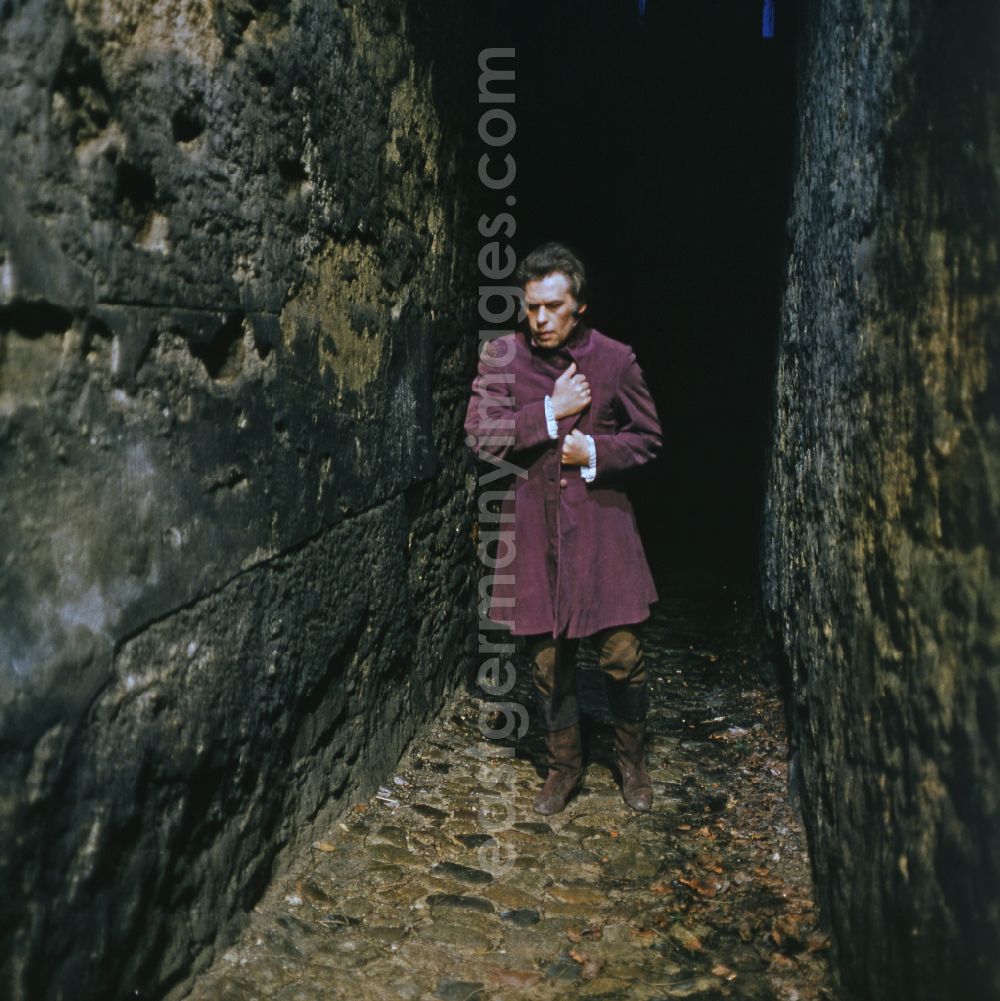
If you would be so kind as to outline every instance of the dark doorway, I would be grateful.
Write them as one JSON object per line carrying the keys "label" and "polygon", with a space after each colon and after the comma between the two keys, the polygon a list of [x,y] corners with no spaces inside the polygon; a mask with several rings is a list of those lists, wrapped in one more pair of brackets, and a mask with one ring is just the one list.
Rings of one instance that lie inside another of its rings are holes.
{"label": "dark doorway", "polygon": [[591,324],[634,347],[657,402],[666,435],[663,456],[636,482],[633,497],[651,561],[658,573],[717,583],[755,580],[783,266],[794,118],[794,22],[792,5],[778,5],[776,38],[762,38],[762,0],[700,0],[690,5],[648,0],[641,16],[637,0],[493,0],[483,4],[482,46],[515,46],[517,135],[511,148],[517,159],[515,248],[520,255],[548,238],[565,239],[577,247],[592,270]]}

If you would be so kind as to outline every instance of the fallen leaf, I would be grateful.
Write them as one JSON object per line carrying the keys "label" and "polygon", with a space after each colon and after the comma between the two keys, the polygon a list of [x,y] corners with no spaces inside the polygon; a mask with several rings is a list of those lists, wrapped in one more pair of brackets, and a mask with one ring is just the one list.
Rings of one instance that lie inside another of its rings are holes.
{"label": "fallen leaf", "polygon": [[693,933],[682,925],[676,924],[670,928],[668,935],[678,944],[687,951],[692,952],[697,952],[702,950],[702,944],[699,938]]}
{"label": "fallen leaf", "polygon": [[334,852],[336,850],[336,846],[330,842],[326,841],[318,841],[313,843],[312,847],[317,850],[326,853]]}
{"label": "fallen leaf", "polygon": [[582,976],[587,979],[591,979],[597,975],[600,971],[602,966],[602,962],[591,957],[588,953],[578,950],[571,950],[569,954],[582,968]]}
{"label": "fallen leaf", "polygon": [[796,951],[803,945],[805,937],[803,933],[803,926],[804,920],[802,916],[791,914],[782,914],[775,918],[772,924],[770,935],[777,946],[788,951]]}
{"label": "fallen leaf", "polygon": [[707,878],[688,878],[680,877],[679,882],[692,889],[700,895],[709,898],[713,898],[722,888],[724,884],[720,881]]}

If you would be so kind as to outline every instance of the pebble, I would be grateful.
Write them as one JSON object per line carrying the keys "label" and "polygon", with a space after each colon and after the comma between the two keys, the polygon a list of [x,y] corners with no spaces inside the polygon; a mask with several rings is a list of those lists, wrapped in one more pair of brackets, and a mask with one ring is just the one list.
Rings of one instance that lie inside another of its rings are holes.
{"label": "pebble", "polygon": [[566,904],[581,905],[588,907],[598,907],[604,905],[607,901],[606,894],[601,891],[585,885],[565,886],[555,886],[549,887],[548,894],[556,900]]}
{"label": "pebble", "polygon": [[483,898],[451,894],[433,894],[428,896],[426,902],[433,907],[455,908],[459,909],[477,911],[481,913],[493,913],[495,908],[492,902]]}
{"label": "pebble", "polygon": [[538,911],[530,908],[518,908],[518,909],[502,911],[501,917],[515,925],[522,927],[529,926],[536,923],[540,920],[540,915]]}
{"label": "pebble", "polygon": [[407,849],[399,847],[393,844],[375,844],[370,847],[371,857],[376,860],[395,864],[408,865],[420,865],[422,860]]}
{"label": "pebble", "polygon": [[455,840],[457,840],[467,847],[472,848],[477,848],[489,844],[497,844],[496,838],[490,835],[479,833],[474,833],[470,834],[457,834]]}
{"label": "pebble", "polygon": [[413,807],[413,811],[424,817],[433,821],[441,822],[449,818],[448,812],[427,804],[418,804]]}
{"label": "pebble", "polygon": [[545,975],[552,980],[572,982],[580,979],[582,972],[581,966],[571,956],[561,956],[546,968]]}
{"label": "pebble", "polygon": [[553,833],[553,829],[548,823],[536,822],[518,822],[513,825],[514,830],[537,835],[549,835]]}
{"label": "pebble", "polygon": [[421,938],[433,942],[461,948],[474,953],[484,953],[491,950],[493,941],[491,937],[473,928],[466,922],[461,923],[446,921],[433,921],[429,924],[422,926],[418,933]]}
{"label": "pebble", "polygon": [[484,895],[498,905],[507,909],[534,908],[539,904],[535,896],[520,889],[515,886],[495,883],[482,891]]}
{"label": "pebble", "polygon": [[464,882],[475,884],[491,883],[493,878],[491,874],[483,870],[456,863],[446,861],[433,864],[431,868],[432,874],[444,876]]}
{"label": "pebble", "polygon": [[471,1001],[480,996],[485,984],[481,982],[465,981],[446,979],[439,982],[433,996],[444,1001]]}

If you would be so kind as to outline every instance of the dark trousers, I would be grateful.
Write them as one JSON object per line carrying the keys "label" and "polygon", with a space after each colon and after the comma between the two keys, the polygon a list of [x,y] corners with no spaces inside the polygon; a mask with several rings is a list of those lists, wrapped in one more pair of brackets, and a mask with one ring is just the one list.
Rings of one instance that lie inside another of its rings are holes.
{"label": "dark trousers", "polygon": [[[576,688],[576,654],[579,640],[541,635],[528,637],[527,647],[537,699],[536,703],[539,726],[548,731],[560,730],[580,722]],[[599,665],[604,675],[611,713],[615,720],[630,721],[644,720],[648,710],[649,696],[641,642],[635,627],[623,626],[604,630],[587,638],[598,654]]]}

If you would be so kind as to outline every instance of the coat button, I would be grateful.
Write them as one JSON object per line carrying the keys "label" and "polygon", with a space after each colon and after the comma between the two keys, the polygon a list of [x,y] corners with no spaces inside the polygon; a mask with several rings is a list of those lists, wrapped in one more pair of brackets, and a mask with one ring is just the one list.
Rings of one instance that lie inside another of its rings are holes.
{"label": "coat button", "polygon": [[567,479],[564,478],[560,480],[560,487],[563,488],[567,487],[568,483]]}

